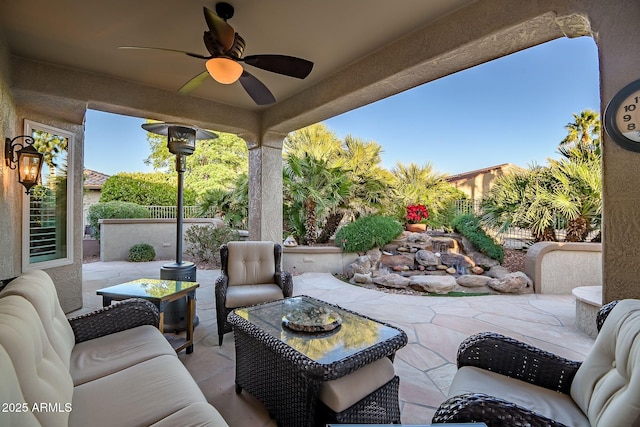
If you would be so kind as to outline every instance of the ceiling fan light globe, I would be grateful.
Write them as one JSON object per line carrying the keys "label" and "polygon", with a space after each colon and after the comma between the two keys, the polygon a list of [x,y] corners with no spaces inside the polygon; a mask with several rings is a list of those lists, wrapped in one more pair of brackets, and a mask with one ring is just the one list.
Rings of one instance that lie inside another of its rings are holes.
{"label": "ceiling fan light globe", "polygon": [[241,64],[229,58],[220,57],[209,59],[206,63],[206,68],[213,79],[222,84],[231,84],[237,81],[243,73],[243,69]]}

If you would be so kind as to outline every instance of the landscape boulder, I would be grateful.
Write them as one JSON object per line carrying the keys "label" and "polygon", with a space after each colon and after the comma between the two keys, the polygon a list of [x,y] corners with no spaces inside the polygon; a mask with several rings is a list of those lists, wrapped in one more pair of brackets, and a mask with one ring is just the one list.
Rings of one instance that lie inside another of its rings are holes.
{"label": "landscape boulder", "polygon": [[418,250],[415,255],[415,259],[417,263],[423,266],[437,266],[440,264],[440,260],[433,252],[426,250]]}
{"label": "landscape boulder", "polygon": [[373,279],[373,283],[377,285],[389,288],[395,288],[404,289],[408,287],[410,279],[397,274],[390,273],[392,274],[388,274],[376,277]]}
{"label": "landscape boulder", "polygon": [[497,281],[497,279],[492,278],[488,276],[480,275],[462,275],[457,278],[456,281],[458,285],[469,288],[477,288],[487,286],[493,281]]}
{"label": "landscape boulder", "polygon": [[517,271],[519,272],[510,273],[506,275],[501,279],[489,283],[490,288],[503,293],[523,293],[527,290],[532,290],[532,281],[525,273]]}
{"label": "landscape boulder", "polygon": [[441,294],[445,294],[456,288],[456,279],[451,276],[431,276],[425,275],[423,276],[412,276],[410,280],[409,287],[417,291]]}

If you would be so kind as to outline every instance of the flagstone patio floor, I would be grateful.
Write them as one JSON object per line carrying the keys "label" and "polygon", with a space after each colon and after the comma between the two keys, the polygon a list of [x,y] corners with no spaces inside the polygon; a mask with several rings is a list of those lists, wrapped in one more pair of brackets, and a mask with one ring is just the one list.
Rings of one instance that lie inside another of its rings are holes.
{"label": "flagstone patio floor", "polygon": [[[463,297],[431,297],[391,294],[350,285],[324,273],[307,273],[294,277],[294,295],[307,295],[330,302],[402,328],[408,334],[408,345],[397,352],[394,364],[400,379],[399,397],[403,424],[428,424],[440,403],[445,400],[449,385],[456,370],[455,359],[459,343],[469,335],[483,331],[491,331],[507,335],[570,359],[583,360],[593,343],[593,339],[575,328],[575,299],[570,295],[540,295],[536,294]],[[195,379],[210,403],[214,405],[231,427],[260,426],[276,426],[275,420],[270,419],[264,407],[247,392],[236,395],[234,384],[235,367],[233,333],[226,334],[222,346],[218,346],[214,293],[214,282],[220,270],[197,270],[197,313],[200,322],[195,331],[195,345],[193,354],[180,353],[179,357]],[[139,278],[159,278],[161,266],[169,261],[157,261],[146,263],[99,262],[83,264],[83,312],[101,306],[101,298],[94,293],[98,289]]]}

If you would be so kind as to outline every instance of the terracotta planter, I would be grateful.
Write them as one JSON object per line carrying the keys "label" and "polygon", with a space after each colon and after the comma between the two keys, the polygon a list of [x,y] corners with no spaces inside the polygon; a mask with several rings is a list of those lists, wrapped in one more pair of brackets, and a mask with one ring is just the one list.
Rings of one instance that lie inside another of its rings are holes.
{"label": "terracotta planter", "polygon": [[405,223],[405,228],[407,231],[414,232],[425,232],[427,228],[427,224],[411,224],[407,223],[406,225]]}

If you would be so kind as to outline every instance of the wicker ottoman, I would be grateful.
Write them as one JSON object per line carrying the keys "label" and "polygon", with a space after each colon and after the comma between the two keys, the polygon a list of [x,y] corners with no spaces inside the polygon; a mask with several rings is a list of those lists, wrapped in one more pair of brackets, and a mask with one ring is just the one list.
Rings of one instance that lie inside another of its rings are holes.
{"label": "wicker ottoman", "polygon": [[323,427],[327,423],[371,423],[375,424],[386,423],[400,423],[400,412],[398,395],[399,377],[395,375],[393,365],[389,358],[384,357],[346,376],[333,381],[322,383],[319,394],[320,402],[318,409],[318,417]]}

